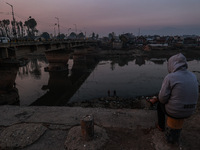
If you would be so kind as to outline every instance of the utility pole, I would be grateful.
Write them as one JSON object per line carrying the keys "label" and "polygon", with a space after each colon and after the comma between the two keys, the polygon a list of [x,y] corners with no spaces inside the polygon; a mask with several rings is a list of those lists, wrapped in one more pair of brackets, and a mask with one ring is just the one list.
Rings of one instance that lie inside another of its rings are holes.
{"label": "utility pole", "polygon": [[55,22],[54,27],[54,37],[56,37],[56,31],[55,27],[57,24]]}
{"label": "utility pole", "polygon": [[69,36],[69,32],[71,29],[70,27],[68,30],[68,34]]}
{"label": "utility pole", "polygon": [[86,27],[84,27],[85,33],[85,40],[86,38]]}
{"label": "utility pole", "polygon": [[54,18],[57,19],[58,23],[58,35],[60,39],[60,31],[59,18],[57,17]]}
{"label": "utility pole", "polygon": [[16,38],[16,30],[15,23],[16,25],[15,21],[13,7],[14,6],[6,2],[7,5],[11,6],[12,10],[13,22],[13,27],[12,25],[13,29],[13,33],[15,38]]}

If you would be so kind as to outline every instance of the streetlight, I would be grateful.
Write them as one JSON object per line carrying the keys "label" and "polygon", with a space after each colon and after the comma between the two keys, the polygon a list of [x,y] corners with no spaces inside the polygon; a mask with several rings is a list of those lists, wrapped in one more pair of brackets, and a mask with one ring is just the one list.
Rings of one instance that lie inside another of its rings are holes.
{"label": "streetlight", "polygon": [[68,30],[68,34],[69,36],[69,32],[71,29],[70,27]]}
{"label": "streetlight", "polygon": [[60,29],[59,22],[59,18],[57,17],[54,18],[57,19],[58,23],[58,35],[60,39]]}
{"label": "streetlight", "polygon": [[54,27],[54,37],[56,37],[56,32],[55,27],[57,24],[55,22]]}
{"label": "streetlight", "polygon": [[86,27],[84,27],[85,33],[85,39],[86,37]]}
{"label": "streetlight", "polygon": [[16,34],[15,21],[13,7],[14,6],[6,2],[7,5],[11,6],[12,10],[13,22],[13,32],[15,38],[16,36]]}

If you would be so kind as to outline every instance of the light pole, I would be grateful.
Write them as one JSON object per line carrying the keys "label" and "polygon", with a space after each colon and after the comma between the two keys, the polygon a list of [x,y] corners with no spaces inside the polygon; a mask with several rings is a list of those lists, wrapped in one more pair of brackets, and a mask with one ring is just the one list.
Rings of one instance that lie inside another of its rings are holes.
{"label": "light pole", "polygon": [[57,19],[58,23],[58,35],[60,39],[60,31],[59,18],[57,17],[54,18]]}
{"label": "light pole", "polygon": [[15,21],[13,7],[14,6],[6,2],[7,5],[11,6],[12,10],[13,22],[13,33],[15,38],[16,38],[16,34]]}
{"label": "light pole", "polygon": [[85,33],[85,40],[86,38],[86,27],[84,27]]}
{"label": "light pole", "polygon": [[55,22],[54,27],[54,37],[56,37],[56,32],[55,27],[57,24]]}
{"label": "light pole", "polygon": [[68,30],[68,34],[69,36],[69,32],[71,29],[70,27]]}

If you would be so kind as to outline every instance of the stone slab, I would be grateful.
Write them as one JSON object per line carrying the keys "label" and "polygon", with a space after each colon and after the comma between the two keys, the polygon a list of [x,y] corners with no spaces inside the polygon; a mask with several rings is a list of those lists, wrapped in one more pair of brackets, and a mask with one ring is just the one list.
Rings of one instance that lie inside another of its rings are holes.
{"label": "stone slab", "polygon": [[11,148],[22,148],[27,146],[33,143],[37,140],[43,135],[47,128],[40,124],[35,124],[29,123],[31,124],[24,123],[23,124],[19,124],[13,125],[4,129],[1,133],[0,136],[0,146],[2,149]]}

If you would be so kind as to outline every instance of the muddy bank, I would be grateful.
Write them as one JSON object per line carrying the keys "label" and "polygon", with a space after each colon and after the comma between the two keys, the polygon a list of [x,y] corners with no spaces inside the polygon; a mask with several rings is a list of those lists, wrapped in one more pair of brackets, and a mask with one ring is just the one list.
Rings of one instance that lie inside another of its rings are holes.
{"label": "muddy bank", "polygon": [[[154,96],[143,96],[135,98],[126,98],[115,96],[116,97],[111,97],[107,96],[109,97],[104,97],[96,99],[86,101],[76,102],[72,102],[67,104],[68,107],[76,107],[93,108],[101,108],[118,109],[149,109],[156,110],[157,106],[156,102],[155,104],[152,104],[150,103],[146,100],[152,97]],[[200,104],[198,101],[197,110],[199,110],[200,106]],[[200,100],[200,96],[199,94],[199,98]]]}

